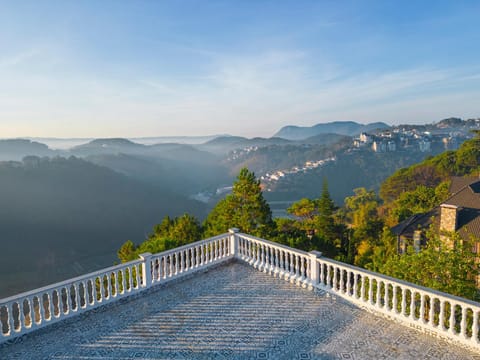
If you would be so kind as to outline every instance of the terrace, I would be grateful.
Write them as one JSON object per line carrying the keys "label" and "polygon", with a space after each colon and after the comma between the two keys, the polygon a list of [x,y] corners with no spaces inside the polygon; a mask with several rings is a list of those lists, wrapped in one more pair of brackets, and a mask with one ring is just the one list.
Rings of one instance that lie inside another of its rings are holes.
{"label": "terrace", "polygon": [[322,257],[318,252],[308,253],[233,231],[229,233],[158,254],[143,254],[141,259],[12,297],[0,300],[1,332],[0,359],[42,358],[59,359],[111,359],[134,358],[159,359],[230,359],[361,359],[384,358],[478,359],[480,347],[479,332],[480,304],[420,287]]}

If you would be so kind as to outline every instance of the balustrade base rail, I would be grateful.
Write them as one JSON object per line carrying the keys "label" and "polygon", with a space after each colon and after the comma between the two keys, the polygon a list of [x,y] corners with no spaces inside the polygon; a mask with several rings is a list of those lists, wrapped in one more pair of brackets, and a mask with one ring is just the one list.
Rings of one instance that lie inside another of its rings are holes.
{"label": "balustrade base rail", "polygon": [[237,259],[248,264],[261,271],[269,273],[301,286],[323,290],[341,297],[357,306],[423,332],[480,351],[480,303],[453,296],[322,257],[320,252],[306,252],[245,234],[239,233],[237,229],[231,229],[228,233],[153,255],[148,253],[140,255],[140,259],[11,297],[0,300],[0,343],[10,340],[39,328],[128,296],[139,293],[156,285],[165,283],[230,260]]}

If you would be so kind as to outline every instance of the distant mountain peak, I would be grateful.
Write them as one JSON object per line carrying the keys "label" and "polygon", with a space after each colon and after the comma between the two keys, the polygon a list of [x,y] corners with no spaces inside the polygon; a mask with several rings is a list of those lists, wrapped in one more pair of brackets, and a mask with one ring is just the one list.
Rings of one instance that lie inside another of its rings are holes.
{"label": "distant mountain peak", "polygon": [[91,141],[87,144],[94,145],[99,145],[104,146],[102,145],[129,146],[143,146],[140,144],[136,143],[124,138],[98,138],[100,139],[95,139]]}
{"label": "distant mountain peak", "polygon": [[356,135],[362,132],[366,132],[378,129],[390,128],[390,126],[382,122],[377,122],[363,125],[353,121],[333,121],[335,122],[321,123],[309,127],[305,126],[288,125],[280,129],[274,136],[290,140],[301,140],[321,134],[329,133],[341,135],[352,136]]}

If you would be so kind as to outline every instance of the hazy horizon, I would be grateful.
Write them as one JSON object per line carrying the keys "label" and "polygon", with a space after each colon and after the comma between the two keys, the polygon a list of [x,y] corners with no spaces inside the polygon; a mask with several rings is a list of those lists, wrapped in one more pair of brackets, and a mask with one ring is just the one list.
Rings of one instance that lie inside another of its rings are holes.
{"label": "hazy horizon", "polygon": [[255,2],[193,1],[182,2],[131,2],[93,1],[71,2],[43,1],[2,2],[0,6],[0,47],[0,137],[36,137],[79,138],[177,136],[192,136],[210,134],[229,134],[248,137],[259,136],[268,137],[285,125],[311,126],[318,123],[345,120],[369,123],[381,121],[392,125],[404,123],[428,123],[453,116],[467,118],[479,116],[480,75],[477,22],[480,11],[480,3],[473,1],[426,1],[416,3],[373,1],[332,3],[312,1]]}

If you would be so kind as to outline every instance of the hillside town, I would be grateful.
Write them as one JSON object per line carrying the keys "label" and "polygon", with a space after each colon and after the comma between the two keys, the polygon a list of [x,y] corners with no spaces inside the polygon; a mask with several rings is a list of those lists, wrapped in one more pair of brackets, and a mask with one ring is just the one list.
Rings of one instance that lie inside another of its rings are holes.
{"label": "hillside town", "polygon": [[435,148],[438,150],[455,150],[466,140],[473,137],[472,130],[480,130],[480,119],[472,119],[465,121],[455,118],[446,119],[434,125],[426,126],[414,126],[410,125],[393,127],[387,130],[383,130],[375,133],[369,133],[363,132],[358,136],[353,139],[353,150],[366,149],[376,152],[417,151],[426,153],[431,152]]}
{"label": "hillside town", "polygon": [[280,170],[267,173],[259,178],[265,186],[264,190],[271,191],[268,185],[279,180],[284,178],[290,176],[300,173],[305,173],[317,168],[321,167],[330,162],[336,161],[336,157],[332,157],[328,158],[314,161],[307,161],[301,166],[295,166],[290,169],[286,170]]}

